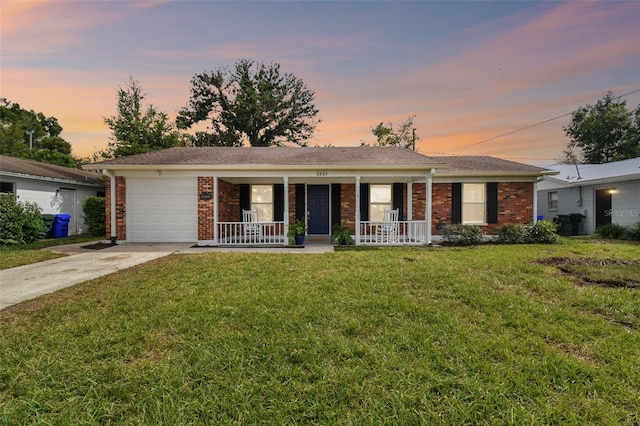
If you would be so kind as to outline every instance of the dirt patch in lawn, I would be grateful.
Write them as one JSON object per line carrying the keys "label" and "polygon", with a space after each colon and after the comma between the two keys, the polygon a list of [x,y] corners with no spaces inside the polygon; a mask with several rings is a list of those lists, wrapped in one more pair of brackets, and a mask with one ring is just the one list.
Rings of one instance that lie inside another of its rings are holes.
{"label": "dirt patch in lawn", "polygon": [[551,257],[538,260],[534,262],[542,265],[553,266],[557,268],[562,272],[570,275],[576,277],[581,285],[599,285],[603,287],[620,288],[640,289],[640,261],[632,260],[614,259],[577,258],[561,257]]}

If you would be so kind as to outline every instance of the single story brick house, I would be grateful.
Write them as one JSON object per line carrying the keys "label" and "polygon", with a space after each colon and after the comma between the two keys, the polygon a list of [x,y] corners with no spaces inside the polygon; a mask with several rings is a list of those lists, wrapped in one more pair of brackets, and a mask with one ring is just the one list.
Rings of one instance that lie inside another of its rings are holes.
{"label": "single story brick house", "polygon": [[[112,241],[133,242],[191,242],[203,246],[252,244],[286,245],[289,224],[299,219],[305,222],[307,235],[330,235],[333,225],[344,224],[352,230],[356,244],[429,244],[440,223],[476,224],[488,229],[510,223],[532,223],[536,217],[536,182],[552,171],[492,157],[471,156],[429,157],[401,147],[270,147],[266,148],[210,147],[178,147],[88,165],[84,168],[99,170],[107,177],[107,234]],[[397,210],[396,231],[391,239],[379,238],[379,232],[385,224],[384,210]],[[248,238],[245,210],[257,212],[261,236]]]}
{"label": "single story brick house", "polygon": [[14,193],[18,201],[36,203],[43,214],[53,215],[58,214],[70,214],[71,218],[67,228],[70,235],[81,234],[87,231],[83,215],[83,203],[86,198],[92,196],[105,196],[104,177],[98,173],[39,162],[28,159],[0,155],[0,194]]}

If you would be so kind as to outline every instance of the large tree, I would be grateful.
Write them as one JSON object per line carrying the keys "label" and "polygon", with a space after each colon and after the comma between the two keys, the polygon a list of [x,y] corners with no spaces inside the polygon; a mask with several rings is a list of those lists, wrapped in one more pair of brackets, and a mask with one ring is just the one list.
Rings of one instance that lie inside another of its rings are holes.
{"label": "large tree", "polygon": [[0,101],[0,154],[34,159],[38,161],[70,167],[79,167],[80,161],[72,156],[71,145],[65,140],[59,136],[63,129],[55,117],[47,117],[43,113],[21,108],[19,104],[10,102],[3,97]]}
{"label": "large tree", "polygon": [[196,133],[193,144],[209,146],[242,146],[245,142],[252,146],[278,146],[288,143],[304,146],[312,135],[319,120],[315,118],[318,112],[314,104],[315,93],[308,89],[302,81],[290,73],[281,73],[279,64],[266,65],[247,59],[240,59],[232,69],[220,69],[207,73],[196,74],[191,81],[191,94],[188,106],[181,110],[177,119],[178,128],[186,129],[203,121],[209,121],[208,131]]}
{"label": "large tree", "polygon": [[415,143],[420,138],[416,135],[413,121],[416,115],[411,115],[404,121],[395,125],[391,122],[385,123],[381,122],[375,127],[372,130],[373,135],[376,136],[376,144],[379,146],[396,146],[405,148],[415,150]]}
{"label": "large tree", "polygon": [[594,105],[588,105],[573,112],[571,123],[562,128],[570,139],[567,149],[564,153],[564,162],[570,162],[580,160],[586,163],[597,164],[633,158],[640,156],[640,105],[633,111],[629,111],[626,107],[626,102],[616,98],[609,92]]}
{"label": "large tree", "polygon": [[104,122],[110,129],[112,133],[107,149],[98,153],[94,158],[102,157],[104,159],[115,158],[178,146],[182,145],[180,134],[168,118],[167,113],[159,112],[152,104],[144,108],[143,103],[146,96],[139,84],[132,76],[128,86],[124,88],[120,87],[117,93],[117,115],[104,118]]}

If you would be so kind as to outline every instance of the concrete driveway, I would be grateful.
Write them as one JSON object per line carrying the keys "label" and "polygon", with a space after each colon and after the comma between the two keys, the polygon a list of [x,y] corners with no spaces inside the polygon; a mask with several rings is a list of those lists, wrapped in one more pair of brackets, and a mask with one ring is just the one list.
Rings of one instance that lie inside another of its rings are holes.
{"label": "concrete driveway", "polygon": [[0,309],[7,307],[26,300],[86,281],[143,263],[189,248],[191,244],[127,244],[119,245],[100,250],[89,250],[80,247],[91,243],[82,243],[49,248],[49,250],[69,254],[67,256],[43,262],[2,270],[0,270]]}

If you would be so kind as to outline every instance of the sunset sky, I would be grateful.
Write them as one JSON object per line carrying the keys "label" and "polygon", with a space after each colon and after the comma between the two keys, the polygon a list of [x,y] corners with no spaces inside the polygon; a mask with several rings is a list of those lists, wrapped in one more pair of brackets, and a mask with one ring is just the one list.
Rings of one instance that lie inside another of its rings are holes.
{"label": "sunset sky", "polygon": [[[189,99],[190,80],[195,74],[229,66],[241,58],[280,63],[282,71],[296,74],[315,94],[321,123],[309,145],[358,146],[361,141],[374,142],[371,129],[381,122],[399,122],[414,114],[419,151],[427,155],[490,155],[538,165],[552,165],[569,142],[561,128],[571,120],[567,114],[582,105],[593,104],[609,90],[618,96],[640,89],[640,1],[509,2],[505,1],[324,2],[117,1],[0,1],[0,97],[58,119],[64,130],[61,136],[72,144],[74,155],[84,157],[107,146],[110,133],[103,119],[116,113],[116,91],[134,77],[146,93],[146,101],[173,118]],[[640,104],[640,91],[623,98],[631,109]]]}

